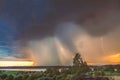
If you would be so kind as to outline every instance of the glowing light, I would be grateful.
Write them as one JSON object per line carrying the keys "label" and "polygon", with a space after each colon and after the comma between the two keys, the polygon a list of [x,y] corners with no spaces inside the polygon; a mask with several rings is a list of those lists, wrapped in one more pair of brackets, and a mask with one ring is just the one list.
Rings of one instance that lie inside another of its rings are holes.
{"label": "glowing light", "polygon": [[0,66],[6,67],[7,66],[34,66],[34,62],[32,61],[0,61]]}
{"label": "glowing light", "polygon": [[95,64],[91,62],[87,62],[88,65],[95,65]]}
{"label": "glowing light", "polygon": [[107,61],[111,63],[120,63],[120,53],[112,55],[111,55],[106,58]]}

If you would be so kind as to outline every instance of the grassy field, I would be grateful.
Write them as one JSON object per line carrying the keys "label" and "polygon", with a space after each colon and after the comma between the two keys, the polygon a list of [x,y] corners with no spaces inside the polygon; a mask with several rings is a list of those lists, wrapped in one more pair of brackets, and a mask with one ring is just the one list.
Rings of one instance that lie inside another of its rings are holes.
{"label": "grassy field", "polygon": [[110,76],[115,80],[120,80],[120,76]]}

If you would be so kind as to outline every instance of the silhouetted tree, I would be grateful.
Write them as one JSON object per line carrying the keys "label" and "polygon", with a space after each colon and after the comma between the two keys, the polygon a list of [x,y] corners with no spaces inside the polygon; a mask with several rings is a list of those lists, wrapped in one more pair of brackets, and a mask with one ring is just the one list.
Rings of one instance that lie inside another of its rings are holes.
{"label": "silhouetted tree", "polygon": [[83,60],[80,54],[78,53],[77,52],[73,60],[73,64],[72,73],[75,73],[79,75],[85,75],[83,74],[89,71],[89,68],[86,62],[84,61]]}

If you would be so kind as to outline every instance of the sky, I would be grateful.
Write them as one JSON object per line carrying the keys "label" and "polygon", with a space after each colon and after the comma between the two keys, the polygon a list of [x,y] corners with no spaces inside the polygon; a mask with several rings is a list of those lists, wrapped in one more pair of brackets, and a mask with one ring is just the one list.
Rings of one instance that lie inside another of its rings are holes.
{"label": "sky", "polygon": [[27,60],[29,59],[35,61],[36,65],[70,65],[72,64],[72,60],[75,54],[76,53],[80,53],[85,61],[86,61],[90,64],[100,65],[103,64],[119,64],[120,62],[120,48],[119,50],[120,44],[120,22],[119,24],[120,18],[120,1],[118,0],[0,0],[0,59],[3,60],[19,60],[23,59]]}

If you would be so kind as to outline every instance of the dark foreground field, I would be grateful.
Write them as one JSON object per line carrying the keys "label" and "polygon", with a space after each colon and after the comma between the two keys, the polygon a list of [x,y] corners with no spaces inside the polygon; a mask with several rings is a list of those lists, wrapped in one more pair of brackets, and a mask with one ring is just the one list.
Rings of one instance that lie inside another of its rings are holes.
{"label": "dark foreground field", "polygon": [[13,72],[9,71],[1,71],[0,74],[0,80],[111,80],[106,77],[89,77],[91,76],[87,77],[89,76],[83,77],[79,77],[81,76],[74,77],[77,75],[73,74],[59,73],[53,73],[41,72],[43,71],[39,72],[25,72],[21,71],[23,72],[13,71],[15,72],[11,71]]}

